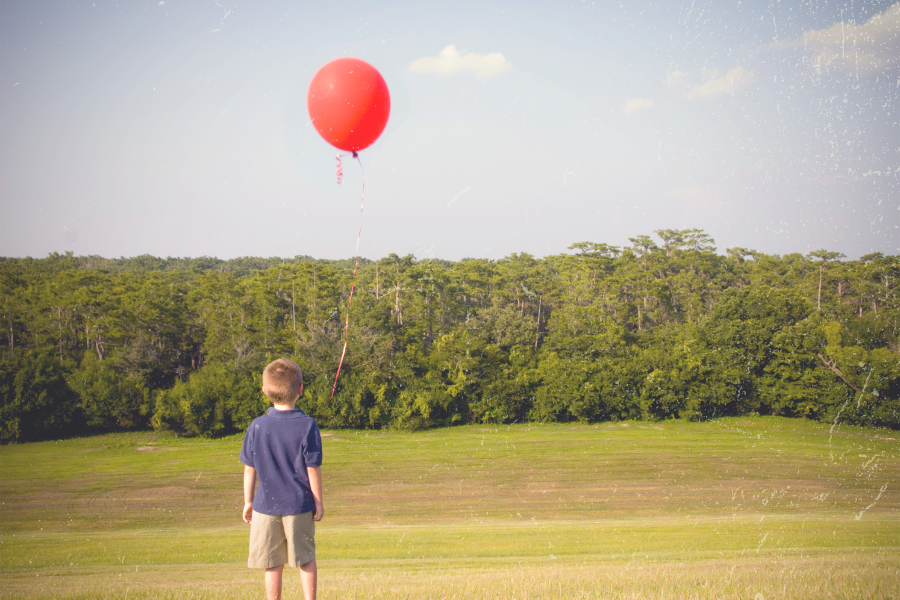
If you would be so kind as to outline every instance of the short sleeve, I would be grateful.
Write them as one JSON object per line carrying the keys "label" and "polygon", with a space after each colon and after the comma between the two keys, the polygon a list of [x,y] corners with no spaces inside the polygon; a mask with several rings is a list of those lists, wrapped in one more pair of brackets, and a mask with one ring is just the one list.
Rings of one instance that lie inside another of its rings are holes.
{"label": "short sleeve", "polygon": [[245,434],[240,455],[240,462],[249,467],[255,468],[253,446],[254,448],[253,440],[254,436],[253,431],[255,427],[256,423],[251,423]]}
{"label": "short sleeve", "polygon": [[317,425],[314,420],[302,442],[302,451],[305,464],[308,467],[317,467],[322,465],[322,451],[321,436]]}

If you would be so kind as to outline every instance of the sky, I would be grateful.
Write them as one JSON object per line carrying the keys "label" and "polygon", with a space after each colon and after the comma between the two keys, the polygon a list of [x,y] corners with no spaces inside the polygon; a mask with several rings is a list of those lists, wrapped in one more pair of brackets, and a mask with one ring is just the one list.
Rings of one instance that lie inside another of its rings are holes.
{"label": "sky", "polygon": [[306,107],[307,87],[318,68],[334,58],[353,55],[380,70],[391,90],[391,117],[380,140],[359,154],[366,180],[359,255],[376,259],[392,253],[457,260],[467,257],[498,259],[523,251],[538,257],[566,252],[572,243],[587,241],[628,247],[630,238],[664,229],[700,228],[715,239],[719,253],[736,246],[771,254],[805,253],[824,248],[855,258],[871,252],[900,253],[900,2],[803,0],[552,2],[235,2],[230,0],[4,1],[0,2],[0,256],[44,256],[53,252],[107,256],[238,256],[345,258],[355,255],[363,187],[360,165],[345,157],[343,184],[335,182],[336,151],[314,132]]}

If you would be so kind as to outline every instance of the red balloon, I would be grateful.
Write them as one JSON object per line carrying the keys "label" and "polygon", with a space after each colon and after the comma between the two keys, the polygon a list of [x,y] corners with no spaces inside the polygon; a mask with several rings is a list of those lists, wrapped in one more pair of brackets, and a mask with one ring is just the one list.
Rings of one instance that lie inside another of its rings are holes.
{"label": "red balloon", "polygon": [[324,65],[314,76],[309,86],[307,100],[308,110],[312,123],[318,132],[327,142],[340,149],[355,152],[363,149],[375,142],[385,128],[390,112],[390,97],[387,85],[380,73],[368,63],[359,59],[346,57],[334,60]]}

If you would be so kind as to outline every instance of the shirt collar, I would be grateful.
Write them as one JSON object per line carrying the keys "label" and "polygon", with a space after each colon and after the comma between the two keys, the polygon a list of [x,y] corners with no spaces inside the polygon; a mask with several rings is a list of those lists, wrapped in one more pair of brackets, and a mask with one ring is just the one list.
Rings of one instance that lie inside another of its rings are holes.
{"label": "shirt collar", "polygon": [[293,419],[300,418],[306,416],[304,412],[300,409],[295,409],[286,411],[280,410],[270,407],[267,411],[267,416],[282,419]]}

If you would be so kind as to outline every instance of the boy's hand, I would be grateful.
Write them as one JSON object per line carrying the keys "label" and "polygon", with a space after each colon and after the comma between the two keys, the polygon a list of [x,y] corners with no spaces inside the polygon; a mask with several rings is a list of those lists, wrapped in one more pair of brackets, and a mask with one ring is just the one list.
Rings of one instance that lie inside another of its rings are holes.
{"label": "boy's hand", "polygon": [[255,468],[251,467],[245,465],[244,472],[243,482],[244,498],[245,502],[242,514],[243,520],[247,523],[251,523],[252,515],[252,507],[256,489],[257,477]]}
{"label": "boy's hand", "polygon": [[307,474],[309,479],[310,487],[313,497],[315,506],[313,518],[313,521],[321,521],[324,515],[324,508],[322,491],[322,483],[321,466],[315,467],[307,467]]}

